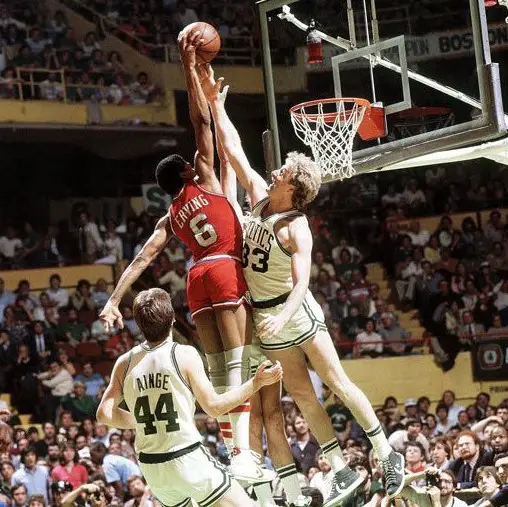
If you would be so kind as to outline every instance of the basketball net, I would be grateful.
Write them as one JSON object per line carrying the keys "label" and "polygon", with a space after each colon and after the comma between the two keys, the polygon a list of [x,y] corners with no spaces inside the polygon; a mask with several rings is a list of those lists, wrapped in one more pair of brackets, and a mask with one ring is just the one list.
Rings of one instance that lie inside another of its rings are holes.
{"label": "basketball net", "polygon": [[[315,161],[319,165],[324,180],[337,179],[341,180],[352,177],[356,174],[352,161],[354,138],[363,119],[369,102],[358,99],[324,99],[305,103],[292,107],[290,111],[292,123],[296,134],[303,143],[311,148]],[[326,107],[331,105],[335,109],[331,112],[325,112]]]}

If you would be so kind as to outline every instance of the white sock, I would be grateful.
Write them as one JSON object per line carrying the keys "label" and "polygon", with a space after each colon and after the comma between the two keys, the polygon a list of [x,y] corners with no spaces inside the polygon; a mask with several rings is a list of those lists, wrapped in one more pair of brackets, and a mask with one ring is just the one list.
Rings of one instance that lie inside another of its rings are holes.
{"label": "white sock", "polygon": [[341,470],[347,466],[344,460],[340,447],[339,442],[335,439],[333,439],[321,445],[321,449],[327,458],[330,462],[333,472],[336,473]]}
{"label": "white sock", "polygon": [[[224,353],[216,353],[214,354],[206,354],[206,358],[208,363],[210,380],[215,390],[218,394],[222,394],[226,392],[227,377],[226,372],[226,361]],[[217,417],[217,420],[227,449],[231,450],[233,446],[232,432],[230,419],[228,414]]]}
{"label": "white sock", "polygon": [[271,487],[270,483],[259,484],[254,486],[254,490],[256,494],[257,500],[259,504],[259,507],[276,507],[277,505],[273,499]]}
{"label": "white sock", "polygon": [[298,497],[302,494],[298,478],[297,471],[295,464],[291,462],[291,464],[277,468],[276,471],[281,481],[286,494],[288,504],[289,503],[295,503]]}
{"label": "white sock", "polygon": [[378,424],[370,430],[365,431],[377,455],[380,460],[386,459],[393,450],[390,445],[384,433],[380,424]]}
{"label": "white sock", "polygon": [[[227,389],[230,390],[241,385],[245,381],[249,378],[250,374],[249,350],[249,346],[240,346],[225,352],[227,377]],[[249,431],[250,409],[250,400],[246,400],[245,402],[231,410],[229,414],[233,436],[233,445],[242,449],[249,449]]]}

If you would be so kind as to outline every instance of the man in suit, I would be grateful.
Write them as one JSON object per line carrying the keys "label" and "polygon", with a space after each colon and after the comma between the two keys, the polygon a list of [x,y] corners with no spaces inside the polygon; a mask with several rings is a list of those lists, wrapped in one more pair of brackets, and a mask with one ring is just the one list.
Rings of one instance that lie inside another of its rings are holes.
{"label": "man in suit", "polygon": [[56,345],[53,337],[46,333],[44,324],[40,321],[36,321],[33,326],[33,332],[26,340],[26,344],[29,346],[32,357],[39,359],[39,362],[47,364],[56,357]]}
{"label": "man in suit", "polygon": [[452,462],[449,467],[455,474],[457,478],[457,489],[466,489],[475,487],[475,474],[479,467],[484,466],[493,466],[493,451],[486,451],[481,448],[479,440],[476,434],[468,429],[460,433],[457,440],[458,451],[460,458]]}
{"label": "man in suit", "polygon": [[12,382],[10,373],[17,358],[17,352],[15,344],[10,339],[8,332],[5,330],[0,330],[0,392],[11,392],[12,386]]}
{"label": "man in suit", "polygon": [[474,320],[473,315],[471,311],[464,311],[462,318],[463,322],[463,326],[459,327],[458,334],[460,343],[462,344],[463,348],[469,348],[472,342],[476,337],[485,333],[485,327],[481,324],[477,324]]}

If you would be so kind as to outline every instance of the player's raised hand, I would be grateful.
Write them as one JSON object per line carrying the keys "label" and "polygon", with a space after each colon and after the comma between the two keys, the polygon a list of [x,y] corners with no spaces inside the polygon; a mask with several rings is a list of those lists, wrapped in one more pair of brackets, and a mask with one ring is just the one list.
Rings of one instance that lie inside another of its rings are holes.
{"label": "player's raised hand", "polygon": [[204,41],[199,30],[196,31],[184,30],[178,35],[178,44],[180,55],[181,60],[183,65],[191,68],[195,67],[196,63],[196,50]]}
{"label": "player's raised hand", "polygon": [[113,304],[108,302],[100,314],[99,317],[105,329],[108,333],[115,328],[115,326],[119,329],[123,329],[124,326],[123,321],[123,317],[117,306]]}
{"label": "player's raised hand", "polygon": [[210,64],[199,64],[199,74],[203,91],[208,101],[211,102],[217,100],[223,103],[225,102],[229,88],[229,85],[222,87],[224,80],[223,76],[215,81],[214,75],[214,71]]}
{"label": "player's raised hand", "polygon": [[260,339],[267,339],[272,337],[278,335],[285,325],[286,321],[279,315],[275,316],[271,315],[265,315],[263,320],[257,325],[256,330],[258,334]]}
{"label": "player's raised hand", "polygon": [[254,385],[258,388],[276,383],[282,379],[283,375],[283,370],[278,360],[274,365],[269,361],[265,361],[259,366],[254,379]]}

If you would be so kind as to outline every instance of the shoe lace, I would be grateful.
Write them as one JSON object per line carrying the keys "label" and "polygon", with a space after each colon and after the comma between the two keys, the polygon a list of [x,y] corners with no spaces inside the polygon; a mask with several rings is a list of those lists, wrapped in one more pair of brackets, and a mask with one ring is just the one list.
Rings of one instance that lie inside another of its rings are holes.
{"label": "shoe lace", "polygon": [[389,460],[387,460],[382,462],[382,466],[385,479],[386,483],[388,484],[392,484],[396,482],[397,480],[397,476],[396,472],[394,468]]}

